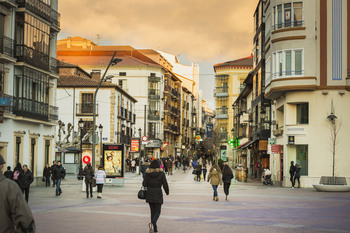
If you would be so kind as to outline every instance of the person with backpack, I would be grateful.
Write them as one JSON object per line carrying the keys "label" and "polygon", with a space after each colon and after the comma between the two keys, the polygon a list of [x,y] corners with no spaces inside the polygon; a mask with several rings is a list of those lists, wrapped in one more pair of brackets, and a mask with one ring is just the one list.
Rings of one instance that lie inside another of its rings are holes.
{"label": "person with backpack", "polygon": [[16,167],[14,168],[13,175],[13,180],[17,183],[20,188],[21,190],[22,188],[21,184],[22,185],[21,181],[22,183],[23,172],[22,168],[21,163],[17,163]]}
{"label": "person with backpack", "polygon": [[29,170],[27,164],[23,165],[23,171],[22,188],[22,193],[26,194],[25,195],[25,199],[28,204],[29,194],[29,189],[31,184],[34,180],[34,178],[32,172]]}
{"label": "person with backpack", "polygon": [[93,197],[92,190],[92,183],[94,176],[94,171],[92,167],[90,162],[88,162],[86,168],[85,166],[84,171],[83,173],[85,177],[86,191],[86,198],[89,198],[89,188],[90,190],[90,195],[91,199]]}
{"label": "person with backpack", "polygon": [[13,173],[11,169],[11,166],[7,166],[7,170],[4,172],[4,176],[9,179],[12,179],[13,177]]}

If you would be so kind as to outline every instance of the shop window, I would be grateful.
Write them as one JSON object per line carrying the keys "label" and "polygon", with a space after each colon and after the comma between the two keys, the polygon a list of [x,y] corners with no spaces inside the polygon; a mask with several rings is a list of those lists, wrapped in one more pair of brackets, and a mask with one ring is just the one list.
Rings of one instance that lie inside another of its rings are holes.
{"label": "shop window", "polygon": [[296,145],[296,163],[299,163],[300,167],[301,165],[301,170],[300,175],[303,176],[308,176],[308,145]]}
{"label": "shop window", "polygon": [[309,104],[307,103],[301,103],[303,104],[298,104],[296,105],[297,113],[297,124],[309,124]]}

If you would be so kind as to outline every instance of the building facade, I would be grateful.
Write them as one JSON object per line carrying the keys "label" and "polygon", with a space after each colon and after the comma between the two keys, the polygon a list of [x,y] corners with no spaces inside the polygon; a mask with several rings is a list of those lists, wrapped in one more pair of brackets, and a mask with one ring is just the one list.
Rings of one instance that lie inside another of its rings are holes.
{"label": "building facade", "polygon": [[[85,71],[78,66],[70,64],[59,62],[59,77],[57,88],[57,104],[61,110],[59,117],[59,126],[57,130],[58,137],[57,138],[58,153],[56,153],[56,160],[61,159],[68,173],[77,173],[83,155],[92,156],[92,145],[89,139],[93,132],[93,101],[96,89],[100,80],[100,71],[95,70],[90,74]],[[109,82],[103,82],[96,96],[96,122],[95,129],[100,139],[97,144],[95,153],[96,169],[100,165],[102,152],[102,144],[107,143],[112,143],[125,144],[125,149],[126,156],[134,157],[130,153],[130,149],[131,139],[134,133],[135,123],[136,120],[135,107],[136,100],[118,86]],[[74,160],[71,159],[71,153],[64,153],[68,150],[78,149],[81,153],[75,153]],[[83,123],[82,128],[78,125]]]}
{"label": "building facade", "polygon": [[[333,170],[333,151],[335,155],[335,175],[346,177],[349,183],[350,172],[346,165],[350,163],[349,157],[347,156],[350,146],[347,142],[349,135],[350,125],[347,120],[350,116],[350,83],[349,72],[350,62],[349,51],[350,47],[349,18],[350,5],[349,1],[336,0],[330,1],[281,1],[271,0],[266,2],[265,10],[266,18],[265,42],[264,46],[266,62],[265,85],[264,97],[272,102],[271,119],[264,119],[272,125],[271,132],[278,149],[270,152],[270,167],[274,168],[274,181],[281,181],[284,186],[290,186],[289,177],[289,168],[291,160],[301,165],[301,187],[309,187],[318,183],[321,176],[332,176]],[[333,131],[333,123],[339,131]],[[335,132],[338,139],[332,139]],[[335,145],[335,151],[331,148]]]}
{"label": "building facade", "polygon": [[234,129],[233,124],[233,113],[232,106],[234,102],[237,98],[244,87],[243,83],[247,75],[252,69],[252,56],[240,59],[221,63],[214,65],[215,77],[215,88],[214,92],[215,102],[215,129],[219,131],[222,144],[220,150],[220,155],[225,154],[227,158],[223,158],[228,160],[230,165],[232,165],[238,160],[234,158],[233,149],[228,143],[229,140],[234,138],[233,137],[232,133]]}
{"label": "building facade", "polygon": [[51,164],[54,159],[55,141],[55,129],[58,118],[58,110],[55,97],[57,81],[56,42],[58,33],[60,29],[60,16],[57,10],[58,0],[13,1],[0,1],[0,96],[1,100],[0,113],[0,152],[5,158],[7,164],[13,168],[17,163],[26,164],[33,173],[36,184],[41,178],[43,169],[46,163]]}

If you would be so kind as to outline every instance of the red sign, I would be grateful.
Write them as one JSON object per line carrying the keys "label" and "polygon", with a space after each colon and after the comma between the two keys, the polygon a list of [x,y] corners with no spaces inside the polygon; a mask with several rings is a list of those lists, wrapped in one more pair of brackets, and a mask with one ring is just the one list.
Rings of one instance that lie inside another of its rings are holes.
{"label": "red sign", "polygon": [[92,159],[88,156],[84,156],[83,158],[83,162],[86,164],[90,162],[91,160]]}
{"label": "red sign", "polygon": [[164,142],[164,147],[168,146],[168,142]]}
{"label": "red sign", "polygon": [[131,152],[139,152],[139,139],[132,139],[131,142]]}
{"label": "red sign", "polygon": [[271,145],[271,152],[273,153],[280,154],[281,152],[281,145]]}
{"label": "red sign", "polygon": [[143,142],[147,142],[148,140],[147,136],[143,136],[142,139]]}

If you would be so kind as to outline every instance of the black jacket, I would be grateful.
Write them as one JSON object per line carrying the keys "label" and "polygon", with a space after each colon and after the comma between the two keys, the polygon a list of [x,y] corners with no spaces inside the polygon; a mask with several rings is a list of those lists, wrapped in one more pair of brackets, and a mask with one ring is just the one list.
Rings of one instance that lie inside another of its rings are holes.
{"label": "black jacket", "polygon": [[9,179],[12,179],[13,177],[13,172],[11,170],[7,170],[4,172],[4,176]]}
{"label": "black jacket", "polygon": [[22,182],[22,186],[20,187],[24,188],[22,189],[29,188],[30,185],[34,180],[32,172],[28,169],[26,173],[25,171],[23,174]]}
{"label": "black jacket", "polygon": [[290,167],[289,174],[290,172],[290,176],[294,176],[294,175],[296,171],[296,167],[293,165],[291,165]]}
{"label": "black jacket", "polygon": [[169,196],[169,189],[165,174],[162,169],[158,168],[154,169],[155,168],[148,168],[146,172],[146,174],[143,181],[143,186],[147,188],[146,198],[146,202],[149,203],[156,203],[163,204],[163,194],[161,189],[162,185],[165,192],[167,196],[168,194]]}
{"label": "black jacket", "polygon": [[54,178],[58,180],[59,179],[64,179],[64,178],[66,174],[65,169],[61,166],[63,165],[59,166],[57,165],[54,170],[53,175]]}
{"label": "black jacket", "polygon": [[233,174],[227,175],[223,173],[222,176],[222,181],[225,183],[231,183],[231,181],[233,178]]}
{"label": "black jacket", "polygon": [[51,179],[54,180],[56,179],[56,171],[55,171],[57,167],[57,165],[55,164],[51,166],[51,171],[52,175]]}
{"label": "black jacket", "polygon": [[94,172],[91,165],[89,166],[87,166],[84,168],[84,172],[83,173],[85,177],[85,182],[91,183],[91,180],[92,182],[94,176]]}
{"label": "black jacket", "polygon": [[296,166],[295,170],[296,168],[295,177],[297,178],[301,177],[300,176],[301,167],[300,166]]}
{"label": "black jacket", "polygon": [[48,167],[49,168],[45,167],[43,172],[43,176],[46,177],[50,177],[51,173],[51,169],[52,168]]}

